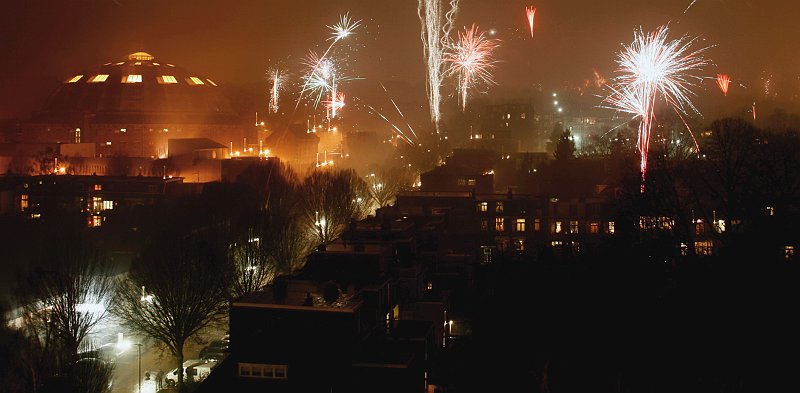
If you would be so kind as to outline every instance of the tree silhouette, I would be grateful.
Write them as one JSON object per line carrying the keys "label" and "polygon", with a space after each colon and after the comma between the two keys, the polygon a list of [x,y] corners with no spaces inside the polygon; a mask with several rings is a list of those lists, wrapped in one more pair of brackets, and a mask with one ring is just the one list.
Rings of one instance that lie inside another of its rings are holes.
{"label": "tree silhouette", "polygon": [[178,371],[178,390],[183,388],[183,375],[184,349],[186,342],[204,328],[222,319],[227,311],[231,273],[229,264],[225,264],[225,246],[218,241],[219,235],[208,229],[199,229],[186,236],[175,235],[159,237],[147,245],[132,267],[127,277],[117,281],[117,293],[111,310],[124,326],[155,339],[165,346],[174,356]]}
{"label": "tree silhouette", "polygon": [[365,182],[352,170],[339,170],[335,171],[314,171],[305,179],[301,187],[301,196],[303,204],[304,218],[303,224],[318,243],[326,244],[339,237],[352,218],[363,219],[368,214],[370,202],[368,188]]}

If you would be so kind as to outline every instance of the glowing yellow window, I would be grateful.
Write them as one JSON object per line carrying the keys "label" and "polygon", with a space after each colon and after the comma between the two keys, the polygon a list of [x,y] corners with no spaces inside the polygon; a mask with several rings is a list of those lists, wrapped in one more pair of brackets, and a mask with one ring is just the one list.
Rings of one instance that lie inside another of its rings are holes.
{"label": "glowing yellow window", "polygon": [[131,75],[127,75],[122,77],[122,83],[141,83],[142,81],[142,75],[137,75],[133,74]]}
{"label": "glowing yellow window", "polygon": [[66,83],[74,83],[79,81],[83,76],[84,75],[76,75],[67,81]]}
{"label": "glowing yellow window", "polygon": [[192,85],[203,85],[205,84],[200,78],[196,77],[190,77],[186,80]]}
{"label": "glowing yellow window", "polygon": [[100,74],[93,77],[89,80],[89,83],[96,83],[105,82],[109,76],[108,74]]}
{"label": "glowing yellow window", "polygon": [[170,75],[163,75],[158,78],[160,84],[173,84],[177,83],[177,81],[175,77]]}
{"label": "glowing yellow window", "polygon": [[217,86],[217,84],[211,80],[209,79],[207,79],[208,83],[212,85],[213,86]]}

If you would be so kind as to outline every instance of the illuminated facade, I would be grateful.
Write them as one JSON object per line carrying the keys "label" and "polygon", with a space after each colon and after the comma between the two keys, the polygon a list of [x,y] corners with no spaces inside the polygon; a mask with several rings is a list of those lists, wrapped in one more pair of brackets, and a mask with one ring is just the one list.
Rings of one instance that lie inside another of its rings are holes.
{"label": "illuminated facade", "polygon": [[22,124],[16,136],[19,142],[72,144],[93,143],[99,156],[122,155],[132,157],[164,158],[170,155],[167,140],[177,138],[207,138],[226,146],[233,142],[237,143],[247,136],[237,114],[232,111],[230,104],[213,80],[173,64],[156,62],[153,56],[144,52],[137,52],[128,56],[127,60],[103,65],[69,75],[31,120]]}

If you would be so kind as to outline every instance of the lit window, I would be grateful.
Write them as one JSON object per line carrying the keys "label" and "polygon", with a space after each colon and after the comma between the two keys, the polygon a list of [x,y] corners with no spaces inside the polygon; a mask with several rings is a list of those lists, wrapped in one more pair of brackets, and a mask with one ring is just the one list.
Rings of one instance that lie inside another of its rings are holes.
{"label": "lit window", "polygon": [[457,179],[457,184],[458,186],[462,186],[466,185],[466,179],[462,178],[458,178],[460,179]]}
{"label": "lit window", "polygon": [[520,118],[522,119],[526,119],[526,113],[522,112]]}
{"label": "lit window", "polygon": [[205,84],[200,78],[196,77],[189,77],[188,79],[187,77],[187,82],[192,85],[203,85]]}
{"label": "lit window", "polygon": [[102,197],[92,197],[92,211],[94,212],[98,212],[103,210],[103,201]]}
{"label": "lit window", "polygon": [[468,179],[467,181],[467,185],[472,186],[474,186],[476,183],[476,179]]}
{"label": "lit window", "polygon": [[108,79],[109,75],[107,74],[100,74],[93,77],[88,81],[91,83],[97,83],[104,82]]}
{"label": "lit window", "polygon": [[480,202],[478,206],[478,210],[481,212],[487,212],[488,210],[488,202]]}
{"label": "lit window", "polygon": [[607,230],[608,234],[612,234],[612,236],[615,232],[615,222],[613,221],[609,221],[608,224]]}
{"label": "lit window", "polygon": [[496,202],[496,213],[503,213],[504,209],[504,205],[503,202]]}
{"label": "lit window", "polygon": [[791,260],[794,258],[795,254],[795,249],[793,245],[786,245],[784,248],[784,256],[786,260]]}
{"label": "lit window", "polygon": [[76,143],[81,143],[81,130],[80,128],[76,128],[74,132],[75,142]]}
{"label": "lit window", "polygon": [[256,364],[240,363],[238,365],[238,376],[243,377],[261,378],[270,379],[287,379],[287,365]]}
{"label": "lit window", "polygon": [[211,84],[213,86],[217,86],[217,84],[211,80],[210,79],[206,79],[210,85]]}
{"label": "lit window", "polygon": [[599,233],[599,223],[593,222],[594,223],[590,223],[590,232],[591,234],[595,234]]}
{"label": "lit window", "polygon": [[122,65],[126,63],[124,62],[119,62],[114,65]]}
{"label": "lit window", "polygon": [[122,83],[141,83],[142,81],[142,75],[130,74],[132,75],[127,75],[122,77]]}
{"label": "lit window", "polygon": [[152,62],[152,65],[158,66],[159,64],[160,63],[154,62]]}
{"label": "lit window", "polygon": [[525,232],[526,228],[526,223],[524,218],[518,218],[520,219],[516,219],[516,231],[519,232]]}
{"label": "lit window", "polygon": [[79,81],[83,76],[84,75],[77,75],[68,80],[67,81],[66,83],[74,83]]}
{"label": "lit window", "polygon": [[487,231],[488,229],[488,219],[481,219],[481,230],[483,231]]}
{"label": "lit window", "polygon": [[107,200],[103,201],[103,209],[106,210],[113,210],[114,206],[114,202],[112,201]]}
{"label": "lit window", "polygon": [[765,208],[765,214],[768,216],[774,216],[775,212],[775,208],[770,206],[769,206]]}
{"label": "lit window", "polygon": [[106,146],[111,146],[111,141],[106,141]]}
{"label": "lit window", "polygon": [[705,227],[703,221],[700,219],[698,219],[695,223],[695,234],[698,235],[703,234],[705,231]]}
{"label": "lit window", "polygon": [[102,189],[102,185],[100,184],[95,184],[94,187],[93,187],[95,191],[101,191]]}
{"label": "lit window", "polygon": [[496,217],[495,220],[495,230],[499,232],[502,232],[504,229],[504,218],[502,217]]}
{"label": "lit window", "polygon": [[726,228],[726,225],[725,220],[720,219],[714,221],[714,228],[717,233],[721,233],[725,232]]}
{"label": "lit window", "polygon": [[695,253],[698,255],[712,255],[713,253],[713,242],[711,241],[697,241],[694,243]]}
{"label": "lit window", "polygon": [[28,195],[26,194],[22,194],[20,198],[20,207],[23,211],[29,207]]}
{"label": "lit window", "polygon": [[558,247],[562,246],[562,241],[552,241],[551,244],[551,246],[556,247]]}
{"label": "lit window", "polygon": [[688,245],[685,243],[680,243],[680,252],[682,256],[687,256],[688,254]]}
{"label": "lit window", "polygon": [[557,234],[562,232],[562,221],[555,221],[554,226],[554,233],[558,233]]}
{"label": "lit window", "polygon": [[573,255],[577,255],[580,254],[581,250],[580,243],[576,241],[573,241],[570,243]]}
{"label": "lit window", "polygon": [[122,133],[126,133],[127,131],[127,129],[125,128],[121,128],[120,131]]}
{"label": "lit window", "polygon": [[519,238],[514,240],[514,244],[516,251],[520,252],[525,251],[525,240]]}
{"label": "lit window", "polygon": [[576,220],[571,220],[570,222],[569,233],[571,234],[575,234],[579,233],[579,222]]}
{"label": "lit window", "polygon": [[174,84],[178,83],[176,78],[174,76],[170,75],[162,75],[157,78],[158,82],[161,84]]}
{"label": "lit window", "polygon": [[432,290],[433,288],[433,283],[430,281],[428,281],[427,284],[427,290]]}
{"label": "lit window", "polygon": [[481,246],[482,252],[482,263],[486,264],[490,264],[492,261],[492,247],[490,246]]}
{"label": "lit window", "polygon": [[541,227],[541,221],[539,218],[535,218],[534,221],[534,231],[540,231]]}
{"label": "lit window", "polygon": [[162,129],[163,132],[166,133],[169,131],[167,128]]}
{"label": "lit window", "polygon": [[100,227],[102,224],[102,217],[98,215],[93,215],[95,216],[91,216],[91,221],[90,219],[89,226],[92,227]]}

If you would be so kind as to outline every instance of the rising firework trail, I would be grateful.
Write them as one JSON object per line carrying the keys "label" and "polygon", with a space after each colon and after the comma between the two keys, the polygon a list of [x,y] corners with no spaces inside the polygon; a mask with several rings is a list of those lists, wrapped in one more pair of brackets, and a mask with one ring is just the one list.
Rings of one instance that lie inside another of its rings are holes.
{"label": "rising firework trail", "polygon": [[447,75],[457,75],[462,111],[466,108],[469,90],[477,84],[495,84],[491,72],[496,64],[493,53],[499,44],[499,40],[486,38],[484,33],[478,30],[477,26],[473,25],[470,29],[466,28],[458,34],[459,39],[457,43],[452,44],[444,56],[444,61],[449,64]]}
{"label": "rising firework trail", "polygon": [[536,8],[532,5],[526,7],[526,15],[528,22],[530,30],[531,38],[534,38],[534,24]]}
{"label": "rising firework trail", "polygon": [[441,118],[440,108],[441,104],[441,87],[445,71],[443,60],[444,52],[449,43],[449,38],[458,9],[459,0],[449,0],[449,11],[445,12],[441,0],[418,0],[418,14],[421,25],[421,39],[423,46],[423,53],[426,64],[426,82],[431,120],[434,125],[436,133],[440,134],[439,125]]}
{"label": "rising firework trail", "polygon": [[283,81],[284,75],[278,67],[268,70],[268,76],[269,80],[271,80],[272,84],[270,91],[269,109],[270,113],[277,113],[279,108],[279,100],[280,92],[283,88]]}
{"label": "rising firework trail", "polygon": [[390,125],[397,134],[402,137],[404,141],[410,145],[414,146],[415,145],[411,138],[410,138],[398,128],[395,124],[391,123],[386,116],[385,116],[369,104],[365,104],[371,111],[379,116]]}
{"label": "rising firework trail", "polygon": [[419,138],[415,132],[411,126],[408,122],[403,113],[393,99],[390,97],[388,92],[382,82],[378,82],[395,108],[400,115],[403,120],[405,121],[408,128],[414,136],[415,138]]}
{"label": "rising firework trail", "polygon": [[752,105],[752,110],[751,110],[754,123],[756,120],[756,105],[755,100]]}
{"label": "rising firework trail", "polygon": [[613,79],[610,88],[610,94],[604,101],[609,107],[632,115],[640,120],[637,144],[640,155],[640,168],[642,176],[642,193],[646,176],[651,129],[655,116],[655,105],[658,98],[663,98],[676,112],[682,120],[688,108],[699,114],[689,97],[694,94],[689,88],[697,86],[702,80],[702,76],[692,75],[709,63],[701,54],[708,48],[691,49],[695,39],[690,39],[685,35],[678,39],[667,41],[668,27],[662,26],[656,30],[646,34],[640,29],[634,31],[634,41],[628,46],[624,46],[617,58],[618,69],[616,71],[619,75]]}
{"label": "rising firework trail", "polygon": [[726,97],[729,89],[730,80],[731,81],[729,76],[725,74],[717,74],[716,79],[717,85]]}

